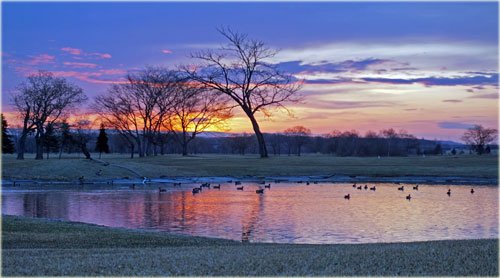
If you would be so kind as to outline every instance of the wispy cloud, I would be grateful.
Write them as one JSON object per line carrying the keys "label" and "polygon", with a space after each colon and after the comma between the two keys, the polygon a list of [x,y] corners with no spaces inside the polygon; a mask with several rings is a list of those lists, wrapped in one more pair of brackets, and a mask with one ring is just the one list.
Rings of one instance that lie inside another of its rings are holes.
{"label": "wispy cloud", "polygon": [[31,57],[27,62],[26,60],[26,64],[35,66],[36,65],[46,64],[50,64],[55,62],[55,56],[54,56],[47,54],[39,54],[41,55],[31,56]]}
{"label": "wispy cloud", "polygon": [[463,102],[462,100],[452,99],[445,99],[447,100],[443,100],[442,102],[451,103],[459,103]]}
{"label": "wispy cloud", "polygon": [[64,65],[69,67],[78,68],[96,68],[97,66],[98,65],[93,63],[75,62],[63,62]]}
{"label": "wispy cloud", "polygon": [[437,123],[438,127],[445,129],[467,129],[473,126],[473,124],[466,123],[462,122],[452,122],[442,121],[444,122],[439,122]]}
{"label": "wispy cloud", "polygon": [[64,47],[62,48],[61,49],[61,50],[68,53],[72,55],[81,55],[83,51],[80,49],[69,47]]}
{"label": "wispy cloud", "polygon": [[169,54],[174,53],[170,50],[168,49],[164,49],[160,51],[165,54]]}

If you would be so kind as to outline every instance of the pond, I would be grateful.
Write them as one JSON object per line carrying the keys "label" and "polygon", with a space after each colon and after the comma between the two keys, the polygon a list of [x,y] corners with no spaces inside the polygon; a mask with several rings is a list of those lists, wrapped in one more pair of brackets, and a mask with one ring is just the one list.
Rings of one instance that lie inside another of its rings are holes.
{"label": "pond", "polygon": [[[498,238],[498,186],[438,185],[420,185],[415,191],[410,184],[369,184],[369,187],[376,185],[376,190],[355,189],[349,184],[320,183],[316,184],[282,183],[274,184],[262,194],[256,194],[257,183],[243,183],[244,191],[237,190],[234,183],[223,183],[220,189],[203,189],[202,193],[194,194],[190,191],[195,185],[184,184],[180,187],[163,186],[169,190],[160,193],[157,187],[151,186],[133,190],[127,186],[103,189],[60,190],[11,190],[4,188],[2,194],[2,214],[68,220],[117,227],[146,229],[200,236],[214,237],[254,242],[299,243],[353,243],[398,242],[457,239]],[[404,185],[404,191],[397,190]],[[350,199],[343,198],[350,193]],[[411,200],[405,199],[411,193]],[[471,187],[476,191],[471,194]],[[452,194],[447,195],[448,188]]]}

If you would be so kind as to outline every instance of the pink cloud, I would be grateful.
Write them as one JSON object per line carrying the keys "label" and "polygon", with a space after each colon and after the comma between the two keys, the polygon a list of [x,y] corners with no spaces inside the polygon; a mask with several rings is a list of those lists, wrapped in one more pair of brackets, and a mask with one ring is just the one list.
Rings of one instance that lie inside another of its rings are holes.
{"label": "pink cloud", "polygon": [[51,55],[45,54],[41,54],[36,56],[31,56],[31,59],[26,62],[26,64],[30,65],[34,65],[47,64],[54,63],[55,58],[56,57]]}
{"label": "pink cloud", "polygon": [[92,63],[74,62],[63,62],[64,65],[75,68],[96,68],[97,66],[97,64]]}
{"label": "pink cloud", "polygon": [[85,55],[95,59],[109,59],[113,57],[111,55],[107,53],[103,53],[96,52],[94,53],[90,53]]}
{"label": "pink cloud", "polygon": [[80,49],[68,47],[63,47],[65,48],[61,48],[61,50],[69,53],[73,55],[80,55],[84,52]]}
{"label": "pink cloud", "polygon": [[126,70],[118,69],[103,69],[105,70],[100,70],[99,73],[101,73],[105,75],[123,75],[127,73],[127,71]]}
{"label": "pink cloud", "polygon": [[122,74],[126,72],[124,70],[116,69],[110,69],[108,70],[102,70],[91,72],[67,71],[51,71],[55,76],[69,78],[74,78],[83,81],[96,84],[118,84],[126,82],[123,78],[115,79],[114,78],[110,79],[106,79],[101,77],[108,75],[113,75]]}
{"label": "pink cloud", "polygon": [[163,48],[162,53],[167,54],[171,54],[172,52],[173,51],[166,49],[164,49]]}

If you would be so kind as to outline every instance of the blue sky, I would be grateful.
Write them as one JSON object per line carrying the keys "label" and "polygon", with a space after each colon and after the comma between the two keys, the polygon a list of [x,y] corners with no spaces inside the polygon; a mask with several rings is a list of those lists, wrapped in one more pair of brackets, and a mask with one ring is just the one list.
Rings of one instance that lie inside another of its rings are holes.
{"label": "blue sky", "polygon": [[[215,29],[224,25],[263,41],[281,51],[272,61],[307,82],[302,91],[306,97],[305,103],[291,105],[296,112],[294,119],[278,113],[275,118],[264,122],[264,131],[278,131],[287,128],[289,124],[310,125],[314,133],[326,133],[334,129],[351,129],[344,122],[349,121],[362,132],[387,127],[404,128],[417,135],[447,139],[457,139],[465,126],[475,123],[497,126],[498,54],[498,4],[494,2],[422,3],[296,3],[91,3],[18,3],[2,2],[2,109],[10,112],[9,98],[16,85],[29,73],[38,69],[50,70],[69,79],[84,88],[89,97],[105,92],[110,83],[120,79],[127,71],[139,69],[146,65],[174,66],[181,63],[194,63],[187,57],[191,52],[207,48],[214,48],[225,42]],[[233,131],[245,131],[246,118],[236,116]],[[390,113],[403,114],[395,121]]]}

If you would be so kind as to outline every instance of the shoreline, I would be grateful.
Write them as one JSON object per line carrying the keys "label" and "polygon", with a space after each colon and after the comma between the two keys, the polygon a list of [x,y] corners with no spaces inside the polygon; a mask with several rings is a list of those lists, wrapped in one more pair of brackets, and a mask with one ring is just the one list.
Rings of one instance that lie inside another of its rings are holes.
{"label": "shoreline", "polygon": [[[190,184],[209,182],[210,183],[229,183],[237,181],[252,183],[260,183],[258,182],[273,183],[287,182],[296,183],[303,183],[307,182],[314,183],[385,183],[424,184],[447,185],[473,185],[498,186],[498,178],[471,177],[465,176],[375,176],[331,175],[315,175],[311,176],[209,176],[192,177],[180,176],[153,178],[148,178],[146,184],[151,185],[172,185],[173,183]],[[78,180],[69,180],[6,179],[1,179],[2,187],[16,187],[24,185],[92,185],[121,185],[142,184],[144,179],[112,179],[106,178],[100,179],[92,178],[94,179],[84,180],[83,184]]]}
{"label": "shoreline", "polygon": [[2,252],[2,274],[8,276],[147,276],[332,276],[498,276],[498,239],[443,240],[396,243],[326,244],[302,244],[246,243],[222,239],[180,235],[164,232],[105,227],[93,224],[2,215],[2,235],[3,239]]}

